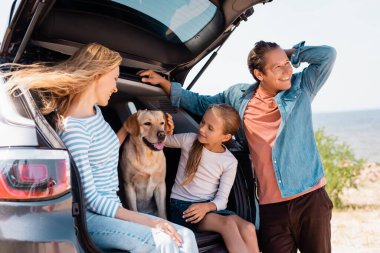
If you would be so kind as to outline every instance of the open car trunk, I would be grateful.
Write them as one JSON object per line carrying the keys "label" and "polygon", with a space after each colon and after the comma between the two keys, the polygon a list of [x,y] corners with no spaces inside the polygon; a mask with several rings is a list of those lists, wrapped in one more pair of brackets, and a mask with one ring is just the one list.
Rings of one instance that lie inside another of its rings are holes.
{"label": "open car trunk", "polygon": [[101,0],[61,0],[31,1],[21,0],[14,14],[1,45],[0,52],[1,56],[8,56],[14,61],[18,62],[27,47],[32,45],[68,55],[73,54],[77,49],[90,42],[97,42],[121,53],[124,59],[122,65],[130,69],[132,74],[137,69],[152,69],[170,76],[178,81],[183,82],[189,70],[204,57],[222,44],[229,36],[233,30],[242,20],[246,20],[253,12],[252,5],[269,2],[272,0],[228,0],[224,1],[192,0],[185,0],[170,2],[164,0],[150,1],[118,0],[113,1]]}

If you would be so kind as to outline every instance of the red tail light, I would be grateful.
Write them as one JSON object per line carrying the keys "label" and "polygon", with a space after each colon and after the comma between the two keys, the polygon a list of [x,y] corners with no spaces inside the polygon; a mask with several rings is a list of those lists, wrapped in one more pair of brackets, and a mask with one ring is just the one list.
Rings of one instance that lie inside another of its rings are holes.
{"label": "red tail light", "polygon": [[60,196],[70,190],[70,160],[67,152],[62,150],[30,149],[0,149],[0,200],[18,200],[22,201],[48,199]]}
{"label": "red tail light", "polygon": [[[41,163],[31,164],[27,161],[29,160],[24,160],[24,163],[20,165],[19,163],[17,167],[17,165],[12,168],[14,171],[13,173],[16,175],[21,183],[27,183],[25,184],[32,183],[47,180],[48,176],[48,168],[47,164]],[[18,160],[17,160],[16,164],[20,161]]]}

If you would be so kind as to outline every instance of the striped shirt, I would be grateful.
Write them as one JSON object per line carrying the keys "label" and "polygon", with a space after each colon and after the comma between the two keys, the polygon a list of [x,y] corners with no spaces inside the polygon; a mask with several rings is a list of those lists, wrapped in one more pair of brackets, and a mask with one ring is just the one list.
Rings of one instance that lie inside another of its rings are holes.
{"label": "striped shirt", "polygon": [[84,193],[85,203],[87,209],[93,212],[110,217],[115,217],[117,209],[121,206],[119,198],[117,194],[118,188],[118,174],[117,170],[119,151],[119,141],[116,135],[109,125],[104,119],[98,106],[95,106],[96,110],[96,115],[85,118],[76,118],[68,117],[64,123],[64,130],[58,133],[72,155],[79,172]]}

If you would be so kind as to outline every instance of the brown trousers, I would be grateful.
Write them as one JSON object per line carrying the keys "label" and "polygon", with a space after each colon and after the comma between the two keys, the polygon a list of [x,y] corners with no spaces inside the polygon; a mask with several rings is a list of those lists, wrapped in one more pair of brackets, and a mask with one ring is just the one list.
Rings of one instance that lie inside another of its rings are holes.
{"label": "brown trousers", "polygon": [[278,203],[260,205],[260,227],[259,234],[260,248],[263,253],[296,253],[298,248],[303,253],[331,253],[331,228],[330,223],[333,205],[324,188],[324,187],[316,190],[291,200]]}

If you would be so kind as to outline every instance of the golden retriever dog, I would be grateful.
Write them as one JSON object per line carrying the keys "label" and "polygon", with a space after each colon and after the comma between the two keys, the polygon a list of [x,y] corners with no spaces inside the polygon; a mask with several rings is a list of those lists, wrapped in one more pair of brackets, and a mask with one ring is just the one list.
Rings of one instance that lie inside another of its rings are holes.
{"label": "golden retriever dog", "polygon": [[164,145],[164,141],[166,137],[167,123],[165,115],[162,111],[140,110],[130,116],[124,124],[129,136],[122,148],[121,166],[122,176],[128,208],[132,210],[155,215],[160,217],[166,219],[166,187],[165,183],[166,169],[166,161],[163,151]]}

